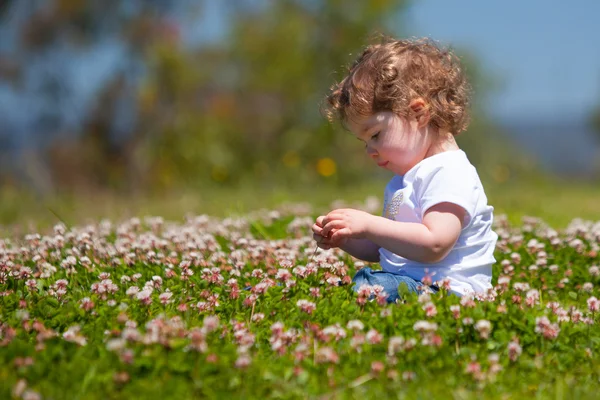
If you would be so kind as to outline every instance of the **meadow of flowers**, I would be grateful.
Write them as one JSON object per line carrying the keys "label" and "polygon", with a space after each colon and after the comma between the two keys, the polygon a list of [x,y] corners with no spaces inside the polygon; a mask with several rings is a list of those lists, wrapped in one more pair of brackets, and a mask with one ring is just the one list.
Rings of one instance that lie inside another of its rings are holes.
{"label": "meadow of flowers", "polygon": [[376,396],[454,398],[518,398],[532,395],[543,398],[585,398],[598,396],[600,336],[598,325],[600,270],[600,223],[576,220],[559,233],[535,218],[526,218],[521,226],[510,226],[505,218],[497,217],[495,229],[500,237],[497,248],[493,291],[472,297],[448,295],[442,280],[440,293],[409,294],[400,286],[405,301],[387,305],[380,287],[362,287],[357,295],[352,290],[351,276],[365,265],[338,250],[316,250],[310,231],[314,214],[309,206],[297,205],[223,220],[203,215],[190,217],[178,223],[152,217],[71,227],[59,224],[50,232],[0,240],[0,398],[42,399],[171,398],[322,398],[372,398]]}

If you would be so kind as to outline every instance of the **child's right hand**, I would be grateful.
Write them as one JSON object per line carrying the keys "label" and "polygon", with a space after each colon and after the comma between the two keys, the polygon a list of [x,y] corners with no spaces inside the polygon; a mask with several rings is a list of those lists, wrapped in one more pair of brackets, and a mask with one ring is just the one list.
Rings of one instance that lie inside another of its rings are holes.
{"label": "child's right hand", "polygon": [[326,250],[342,246],[346,243],[347,239],[345,238],[340,238],[333,240],[331,238],[332,234],[337,230],[332,229],[327,237],[326,237],[321,234],[323,227],[323,221],[326,216],[319,216],[316,220],[312,227],[313,233],[313,238],[317,243],[318,247]]}

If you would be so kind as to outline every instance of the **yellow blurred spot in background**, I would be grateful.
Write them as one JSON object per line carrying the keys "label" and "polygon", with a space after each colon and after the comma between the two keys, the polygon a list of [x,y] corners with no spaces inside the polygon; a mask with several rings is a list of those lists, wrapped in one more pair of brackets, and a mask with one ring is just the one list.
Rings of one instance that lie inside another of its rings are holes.
{"label": "yellow blurred spot in background", "polygon": [[317,161],[316,169],[317,167],[317,172],[321,175],[325,177],[333,176],[336,172],[336,163],[330,158],[322,158]]}
{"label": "yellow blurred spot in background", "polygon": [[283,164],[287,167],[293,168],[299,166],[300,162],[300,158],[298,154],[294,151],[288,151],[283,155],[282,160]]}

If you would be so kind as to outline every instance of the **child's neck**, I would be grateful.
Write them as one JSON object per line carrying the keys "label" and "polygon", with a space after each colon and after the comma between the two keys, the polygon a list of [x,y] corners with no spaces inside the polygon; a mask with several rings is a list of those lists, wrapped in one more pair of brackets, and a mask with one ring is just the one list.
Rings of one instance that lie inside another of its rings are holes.
{"label": "child's neck", "polygon": [[447,131],[440,131],[435,140],[431,144],[426,154],[425,158],[429,157],[433,155],[449,151],[454,151],[460,149],[455,139],[454,135]]}

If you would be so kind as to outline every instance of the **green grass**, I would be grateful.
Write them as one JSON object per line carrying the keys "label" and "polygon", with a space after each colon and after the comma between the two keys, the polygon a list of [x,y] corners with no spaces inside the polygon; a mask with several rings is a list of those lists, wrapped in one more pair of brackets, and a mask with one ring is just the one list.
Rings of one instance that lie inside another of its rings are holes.
{"label": "green grass", "polygon": [[[12,261],[0,268],[0,382],[0,398],[10,398],[13,389],[24,386],[45,398],[101,399],[283,398],[373,398],[538,399],[596,398],[600,374],[598,312],[589,308],[589,300],[600,297],[600,276],[589,267],[599,263],[595,239],[581,238],[581,248],[572,247],[572,237],[560,233],[559,242],[551,244],[543,231],[517,228],[505,231],[495,255],[494,276],[499,288],[492,299],[459,307],[460,317],[453,315],[460,300],[442,291],[420,302],[415,294],[404,294],[405,303],[380,306],[377,302],[359,301],[349,285],[327,282],[332,277],[353,276],[358,264],[342,252],[315,258],[320,267],[306,277],[293,268],[310,264],[312,245],[308,226],[289,228],[296,215],[284,213],[269,224],[250,218],[240,226],[215,219],[205,226],[192,222],[168,227],[116,225],[109,231],[96,230],[88,237],[73,234],[60,240],[34,238],[6,246]],[[243,289],[233,297],[232,260],[244,254],[251,255],[239,264],[238,284],[256,287],[268,277],[277,281],[250,306],[251,292]],[[274,323],[283,322],[289,342],[280,354],[273,349]],[[559,322],[551,308],[580,311],[590,324],[574,319]],[[147,281],[154,286],[149,304],[126,292],[132,287],[145,287]],[[180,260],[201,259],[189,279],[180,279]],[[547,337],[537,320],[545,317],[561,331]],[[102,293],[92,287],[108,277],[118,288]],[[286,267],[295,277],[295,284],[288,287],[277,272]],[[414,324],[426,321],[437,323],[431,333],[419,332]],[[63,335],[72,328],[86,339],[85,346]],[[371,331],[382,337],[366,343],[353,342]],[[64,267],[69,255],[77,255],[76,273]],[[252,358],[249,366],[235,366],[244,351]],[[300,310],[298,299],[314,302],[312,312]],[[54,287],[64,278],[67,292],[58,297]],[[484,336],[477,326],[479,321],[489,321],[490,331]],[[252,346],[243,351],[239,338],[252,336]],[[35,286],[17,278],[27,268]],[[346,334],[339,337],[324,330],[338,325]],[[354,333],[347,323],[360,320],[365,327]],[[219,305],[201,309],[213,295],[218,295]],[[517,342],[520,352],[511,360],[509,345]],[[172,292],[172,303],[161,304],[160,296]],[[219,328],[207,323],[207,316],[218,316]],[[194,330],[196,341],[207,347],[189,348]],[[139,335],[125,335],[125,329],[135,326]],[[401,337],[401,344],[390,350],[391,339]],[[425,305],[435,306],[436,313],[426,316]],[[278,258],[294,256],[287,268]],[[532,239],[544,244],[544,249],[528,245]],[[81,307],[84,300],[95,303],[87,310]],[[332,353],[340,358],[328,359],[318,355]],[[475,362],[481,374],[466,368]],[[373,369],[377,362],[384,370],[378,374]],[[315,287],[321,291],[318,298],[310,294]],[[209,279],[216,270],[222,279]],[[197,329],[210,325],[202,336]],[[151,240],[156,234],[165,240]],[[253,275],[258,269],[264,276]]]}
{"label": "green grass", "polygon": [[520,223],[522,216],[532,216],[540,218],[552,226],[558,228],[565,228],[569,222],[576,218],[595,221],[600,219],[600,187],[591,183],[571,182],[559,180],[548,180],[531,183],[525,182],[515,184],[495,185],[487,185],[487,192],[489,203],[494,206],[497,214],[506,214],[512,223]]}
{"label": "green grass", "polygon": [[[144,196],[121,195],[109,192],[37,198],[29,193],[12,190],[0,191],[0,231],[18,234],[47,229],[61,220],[68,225],[82,224],[102,219],[121,220],[134,216],[159,215],[172,220],[181,220],[188,214],[207,214],[220,217],[232,215],[242,215],[261,208],[274,208],[284,203],[309,203],[316,212],[327,212],[335,200],[342,200],[349,204],[365,201],[368,196],[375,196],[381,200],[386,179],[375,179],[371,181],[358,182],[355,186],[336,187],[326,182],[314,185],[244,185],[237,187],[220,187],[210,186],[197,190],[180,190]],[[539,217],[555,228],[565,228],[573,218],[596,220],[600,217],[600,187],[591,184],[545,179],[532,182],[509,182],[502,184],[484,183],[489,203],[494,206],[496,215],[506,214],[512,223],[518,224],[523,216]]]}

